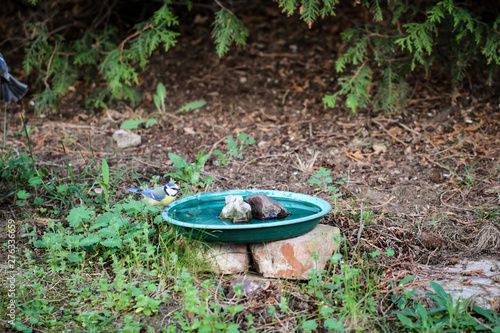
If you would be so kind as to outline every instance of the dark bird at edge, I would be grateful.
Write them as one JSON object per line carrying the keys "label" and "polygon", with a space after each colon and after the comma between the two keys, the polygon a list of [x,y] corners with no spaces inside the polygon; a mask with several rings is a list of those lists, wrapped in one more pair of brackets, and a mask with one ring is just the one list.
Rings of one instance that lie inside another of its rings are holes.
{"label": "dark bird at edge", "polygon": [[0,52],[0,101],[8,103],[11,103],[12,101],[16,102],[22,98],[26,94],[28,90],[28,86],[20,82],[13,77],[8,71],[8,66]]}

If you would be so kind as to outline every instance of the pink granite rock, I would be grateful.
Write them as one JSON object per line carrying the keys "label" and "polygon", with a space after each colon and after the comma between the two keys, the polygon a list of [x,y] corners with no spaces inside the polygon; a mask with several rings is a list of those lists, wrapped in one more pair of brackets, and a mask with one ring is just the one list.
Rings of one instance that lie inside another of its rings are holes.
{"label": "pink granite rock", "polygon": [[[321,270],[325,268],[328,262],[327,258],[333,255],[334,251],[339,248],[339,242],[334,240],[340,238],[340,230],[335,227],[324,225],[318,225],[315,229],[303,235],[289,239],[272,242],[256,244],[250,244],[252,255],[257,267],[257,271],[265,277],[295,279],[309,279],[309,272],[313,269]],[[316,261],[313,257],[313,252],[319,257]]]}

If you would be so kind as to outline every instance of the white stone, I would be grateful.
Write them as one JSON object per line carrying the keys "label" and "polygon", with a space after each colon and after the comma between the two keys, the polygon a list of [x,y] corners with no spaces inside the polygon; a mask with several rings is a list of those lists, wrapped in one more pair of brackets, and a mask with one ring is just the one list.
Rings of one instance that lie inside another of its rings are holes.
{"label": "white stone", "polygon": [[232,221],[230,222],[237,223],[245,223],[250,221],[252,217],[251,212],[251,207],[248,203],[244,202],[242,196],[233,195],[229,195],[225,197],[225,204],[220,215],[222,219],[228,219]]}
{"label": "white stone", "polygon": [[265,277],[295,279],[310,279],[309,274],[312,269],[323,270],[328,263],[328,260],[339,247],[340,230],[335,227],[324,225],[318,225],[315,229],[303,235],[289,239],[272,242],[251,244],[250,248],[258,272]]}
{"label": "white stone", "polygon": [[138,146],[142,143],[141,137],[138,135],[123,129],[122,129],[115,131],[113,135],[113,139],[117,142],[117,146],[120,148],[126,148]]}
{"label": "white stone", "polygon": [[223,244],[213,243],[209,245],[211,246],[204,249],[202,255],[203,259],[209,266],[211,271],[217,274],[234,274],[247,271],[250,264],[250,257],[247,244],[221,243]]}

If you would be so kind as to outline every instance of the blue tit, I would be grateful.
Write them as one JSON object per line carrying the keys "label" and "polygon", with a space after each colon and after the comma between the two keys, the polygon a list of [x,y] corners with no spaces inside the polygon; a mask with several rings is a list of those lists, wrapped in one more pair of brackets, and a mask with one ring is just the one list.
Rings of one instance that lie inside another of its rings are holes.
{"label": "blue tit", "polygon": [[139,193],[143,195],[145,202],[152,206],[165,206],[169,204],[174,201],[176,196],[180,189],[179,186],[173,183],[169,183],[164,186],[146,189],[144,190],[135,188],[131,188],[127,189],[127,191]]}
{"label": "blue tit", "polygon": [[0,101],[8,103],[12,101],[16,102],[22,98],[26,94],[28,90],[28,86],[16,80],[8,71],[8,67],[3,57],[0,52]]}

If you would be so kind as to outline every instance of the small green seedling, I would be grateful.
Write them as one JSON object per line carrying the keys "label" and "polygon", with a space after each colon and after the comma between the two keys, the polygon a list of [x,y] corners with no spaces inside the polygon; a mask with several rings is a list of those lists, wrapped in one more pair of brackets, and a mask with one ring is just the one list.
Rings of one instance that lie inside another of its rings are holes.
{"label": "small green seedling", "polygon": [[321,167],[319,171],[315,174],[314,173],[313,178],[309,179],[308,182],[310,184],[317,185],[317,186],[316,190],[327,191],[334,187],[330,185],[333,181],[330,175],[331,172],[323,167]]}
{"label": "small green seedling", "polygon": [[159,82],[157,86],[157,93],[153,95],[153,100],[156,107],[158,111],[164,115],[166,112],[165,102],[166,98],[166,89],[163,83]]}
{"label": "small green seedling", "polygon": [[101,167],[102,174],[102,180],[97,178],[96,183],[100,185],[103,191],[104,196],[106,204],[109,204],[109,178],[110,174],[109,171],[109,167],[106,159],[102,159],[102,169]]}
{"label": "small green seedling", "polygon": [[[319,171],[315,174],[314,174],[312,178],[308,180],[308,183],[312,184],[317,186],[316,190],[327,192],[330,192],[332,195],[327,198],[333,198],[335,203],[333,204],[337,207],[337,199],[341,197],[342,194],[337,187],[331,185],[333,182],[332,178],[330,176],[331,171],[321,167]],[[345,177],[342,177],[342,181],[335,182],[337,184],[343,184]]]}
{"label": "small green seedling", "polygon": [[218,166],[228,164],[231,160],[231,159],[235,157],[242,160],[243,156],[242,151],[248,146],[256,142],[253,137],[248,137],[246,133],[242,133],[237,137],[237,141],[233,141],[233,136],[229,136],[225,141],[227,143],[226,154],[219,150],[214,151],[214,155],[219,156],[221,160],[217,160],[213,163]]}
{"label": "small green seedling", "polygon": [[188,163],[185,159],[174,153],[169,153],[168,155],[170,159],[173,163],[173,167],[178,170],[173,173],[169,173],[164,175],[164,177],[170,177],[183,183],[187,183],[194,187],[203,187],[213,182],[213,177],[207,176],[202,178],[201,174],[203,166],[208,159],[212,155],[210,154],[203,155],[205,150],[204,148],[197,156],[195,163]]}
{"label": "small green seedling", "polygon": [[146,128],[150,128],[158,123],[157,119],[153,117],[154,118],[144,119],[138,119],[136,118],[127,120],[122,123],[120,127],[121,129],[134,130],[138,128],[142,125],[143,125],[143,123]]}
{"label": "small green seedling", "polygon": [[178,114],[180,112],[185,112],[190,111],[201,108],[207,104],[207,102],[202,100],[198,100],[200,101],[196,101],[190,102],[184,105],[184,106],[177,110]]}
{"label": "small green seedling", "polygon": [[19,206],[24,206],[24,204],[23,200],[26,200],[32,195],[24,190],[21,190],[17,192],[16,195],[18,199],[17,201],[16,199],[16,204]]}

